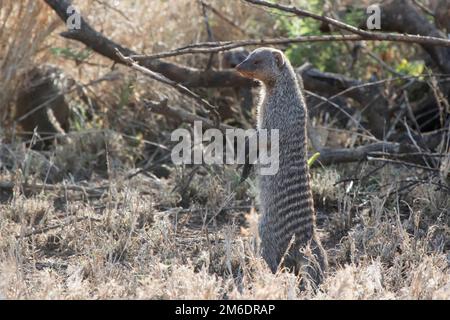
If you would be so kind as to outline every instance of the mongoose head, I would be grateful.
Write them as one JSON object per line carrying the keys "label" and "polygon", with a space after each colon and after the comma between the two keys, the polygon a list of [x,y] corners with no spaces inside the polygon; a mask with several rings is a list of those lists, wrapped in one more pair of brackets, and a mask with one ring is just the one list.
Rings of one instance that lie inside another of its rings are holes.
{"label": "mongoose head", "polygon": [[236,69],[242,76],[259,80],[266,84],[275,81],[278,76],[282,73],[286,65],[286,59],[283,53],[279,50],[267,47],[263,47],[255,50],[240,64],[236,66]]}

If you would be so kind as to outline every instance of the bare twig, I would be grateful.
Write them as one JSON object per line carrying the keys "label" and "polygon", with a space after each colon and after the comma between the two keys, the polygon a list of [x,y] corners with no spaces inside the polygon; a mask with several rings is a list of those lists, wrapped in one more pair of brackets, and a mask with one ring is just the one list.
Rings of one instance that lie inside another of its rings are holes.
{"label": "bare twig", "polygon": [[433,11],[432,11],[423,4],[418,0],[413,0],[413,3],[417,6],[425,13],[431,16],[431,17],[435,17],[435,15]]}
{"label": "bare twig", "polygon": [[220,122],[220,116],[217,110],[217,107],[212,105],[207,101],[186,87],[178,83],[167,78],[166,77],[140,65],[130,57],[125,57],[117,48],[117,53],[121,60],[127,63],[134,69],[141,72],[146,75],[153,79],[168,85],[174,88],[181,93],[193,99],[198,102],[201,106],[205,107],[207,112],[211,112],[215,122],[215,126],[219,126]]}
{"label": "bare twig", "polygon": [[363,40],[374,40],[393,41],[415,43],[426,44],[431,45],[450,46],[450,40],[441,38],[408,34],[386,33],[367,31],[350,25],[338,20],[310,12],[306,10],[300,9],[293,6],[288,6],[262,0],[243,0],[243,1],[256,5],[279,10],[285,12],[293,13],[298,16],[312,18],[319,21],[333,25],[339,28],[360,36],[364,38]]}
{"label": "bare twig", "polygon": [[203,1],[204,6],[206,7],[210,10],[221,19],[237,30],[241,32],[242,34],[246,34],[246,31],[233,21],[227,17],[223,14],[217,9],[209,3]]}
{"label": "bare twig", "polygon": [[339,35],[323,35],[319,36],[304,36],[293,38],[280,38],[266,39],[244,40],[228,41],[206,42],[194,44],[168,51],[149,55],[135,55],[130,57],[138,61],[157,59],[177,56],[189,54],[198,54],[200,53],[207,54],[230,50],[240,47],[271,45],[277,45],[307,42],[319,42],[342,41],[359,41],[363,40],[361,36],[355,35],[347,35],[343,36]]}
{"label": "bare twig", "polygon": [[221,205],[214,215],[212,216],[204,226],[204,227],[208,227],[211,222],[228,206],[235,196],[237,194],[234,191],[227,195],[227,196],[223,201]]}
{"label": "bare twig", "polygon": [[181,122],[193,123],[195,121],[201,121],[203,126],[206,128],[217,128],[223,131],[227,129],[233,129],[233,127],[226,124],[220,123],[218,127],[210,120],[206,118],[200,116],[186,111],[178,108],[172,107],[167,104],[167,99],[159,102],[151,101],[146,100],[145,104],[149,109],[151,111],[165,116],[173,119],[177,119]]}
{"label": "bare twig", "polygon": [[109,4],[105,1],[100,0],[96,0],[94,1],[98,3],[103,6],[114,11],[120,15],[121,17],[130,22],[131,21],[129,17],[123,12],[117,8],[112,5]]}
{"label": "bare twig", "polygon": [[419,165],[408,162],[397,160],[382,158],[370,157],[370,156],[366,158],[369,161],[381,161],[390,163],[395,164],[401,165],[409,167],[412,167],[420,169],[427,171],[440,172],[440,170],[436,168],[433,168]]}
{"label": "bare twig", "polygon": [[[67,190],[81,192],[88,194],[100,195],[104,193],[104,191],[109,187],[105,186],[94,188],[86,188],[81,186],[73,185],[63,185],[57,186],[59,185],[45,184],[21,184],[21,187],[25,190],[37,192],[40,192],[44,190],[56,191],[63,190],[61,189]],[[12,191],[16,185],[12,182],[0,182],[0,189],[3,189]]]}
{"label": "bare twig", "polygon": [[395,75],[401,77],[406,75],[401,73],[400,73],[386,63],[379,57],[371,51],[366,48],[364,48],[363,51],[365,52],[373,59],[378,63],[385,69],[389,72]]}
{"label": "bare twig", "polygon": [[[206,8],[207,8],[203,0],[199,0],[199,4],[200,4],[204,20],[205,25],[207,32],[208,37],[208,41],[215,41],[215,38],[209,22],[209,19],[208,14]],[[206,70],[210,70],[211,68],[213,59],[215,54],[213,53],[211,53],[207,64]]]}
{"label": "bare twig", "polygon": [[64,227],[70,225],[75,222],[83,221],[88,219],[94,221],[100,221],[102,220],[90,217],[84,216],[86,217],[80,217],[74,218],[72,217],[61,223],[49,226],[43,227],[37,229],[33,229],[29,231],[24,233],[25,234],[16,235],[16,239],[24,237],[24,238],[39,234],[41,234],[55,229]]}
{"label": "bare twig", "polygon": [[328,103],[332,106],[339,110],[341,112],[347,117],[359,128],[365,133],[372,138],[372,139],[377,140],[370,131],[369,131],[361,125],[360,121],[359,121],[354,117],[343,109],[340,106],[329,99],[325,97],[319,95],[307,90],[304,92],[322,101],[324,101]]}

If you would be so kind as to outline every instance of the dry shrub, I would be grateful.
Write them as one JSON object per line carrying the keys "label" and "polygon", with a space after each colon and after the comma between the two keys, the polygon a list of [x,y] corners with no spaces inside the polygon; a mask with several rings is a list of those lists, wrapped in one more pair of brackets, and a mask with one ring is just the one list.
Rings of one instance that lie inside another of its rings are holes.
{"label": "dry shrub", "polygon": [[77,180],[89,178],[94,171],[101,173],[114,172],[122,170],[133,166],[134,155],[139,152],[140,149],[132,148],[122,135],[112,130],[104,130],[94,131],[95,130],[71,134],[69,142],[57,146],[55,150],[53,160],[56,166],[63,172],[71,175]]}
{"label": "dry shrub", "polygon": [[13,199],[5,214],[5,217],[10,219],[15,222],[23,224],[32,226],[40,224],[44,224],[46,219],[48,215],[51,215],[54,209],[52,203],[45,199],[41,198],[27,198],[22,195],[15,194]]}
{"label": "dry shrub", "polygon": [[64,178],[70,178],[77,181],[90,178],[94,172],[104,176],[115,172],[128,170],[134,166],[134,161],[142,151],[138,146],[133,145],[120,134],[112,130],[92,130],[88,131],[69,134],[67,139],[56,146],[52,152],[44,154],[31,149],[24,144],[26,143],[0,146],[0,166],[13,171],[20,170],[24,176],[25,180],[29,178],[37,179],[46,182],[57,182]]}
{"label": "dry shrub", "polygon": [[2,74],[0,81],[0,107],[1,121],[11,120],[11,107],[14,101],[16,91],[18,87],[18,80],[23,72],[32,67],[35,62],[36,56],[41,48],[46,39],[56,27],[58,23],[58,18],[53,15],[51,9],[42,1],[25,0],[23,1],[2,1],[0,4],[0,19],[1,23],[0,32],[0,42],[2,45],[0,48],[0,74]]}
{"label": "dry shrub", "polygon": [[25,181],[30,178],[45,181],[53,181],[60,178],[60,171],[51,160],[42,153],[32,150],[23,143],[11,145],[0,145],[0,169],[9,170],[9,172],[13,172],[22,174]]}
{"label": "dry shrub", "polygon": [[447,268],[446,256],[440,255],[434,255],[430,256],[424,256],[412,264],[408,265],[408,271],[402,270],[400,265],[396,265],[389,267],[376,260],[358,265],[347,265],[341,269],[337,270],[336,274],[328,278],[322,286],[322,291],[315,297],[319,299],[450,299],[450,293],[449,289],[450,283],[450,277],[448,272],[441,272]]}

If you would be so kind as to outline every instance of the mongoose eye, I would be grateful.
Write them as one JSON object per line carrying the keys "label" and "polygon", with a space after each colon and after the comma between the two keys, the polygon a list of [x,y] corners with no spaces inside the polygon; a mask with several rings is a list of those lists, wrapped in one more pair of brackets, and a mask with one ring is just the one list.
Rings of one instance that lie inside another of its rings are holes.
{"label": "mongoose eye", "polygon": [[253,64],[255,65],[257,65],[261,62],[259,61],[254,61]]}

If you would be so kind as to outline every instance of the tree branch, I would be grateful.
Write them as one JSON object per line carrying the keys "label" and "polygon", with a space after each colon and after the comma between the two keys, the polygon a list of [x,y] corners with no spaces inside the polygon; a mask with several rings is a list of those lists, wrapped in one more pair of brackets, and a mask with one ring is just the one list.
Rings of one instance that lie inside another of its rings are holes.
{"label": "tree branch", "polygon": [[[313,13],[306,10],[300,9],[293,6],[288,6],[262,0],[243,0],[243,1],[256,5],[279,10],[285,12],[289,12],[301,17],[308,17],[334,26],[365,38],[362,40],[374,40],[393,41],[434,45],[450,47],[450,40],[432,36],[428,36],[409,34],[388,33],[374,32],[361,29],[335,19]],[[397,0],[393,0],[396,2],[401,2]],[[405,10],[403,6],[403,13]]]}
{"label": "tree branch", "polygon": [[[187,87],[224,87],[251,86],[253,82],[250,80],[240,76],[234,70],[214,71],[206,71],[183,66],[154,59],[142,59],[138,63],[154,72],[162,74],[166,77]],[[81,17],[81,28],[71,30],[61,33],[63,37],[81,42],[94,51],[106,57],[119,64],[125,64],[116,53],[116,49],[120,51],[124,56],[136,56],[136,52],[120,45],[95,30]],[[59,16],[65,23],[69,17],[67,10],[71,3],[69,0],[44,0]]]}
{"label": "tree branch", "polygon": [[[381,8],[381,21],[384,22],[380,25],[384,31],[394,31],[404,33],[421,34],[419,35],[436,38],[445,35],[440,31],[422,14],[419,11],[410,0],[389,0],[382,3]],[[446,73],[450,73],[450,49],[447,45],[439,46],[431,42],[420,42],[422,47],[430,56],[442,72]]]}
{"label": "tree branch", "polygon": [[360,106],[368,120],[370,131],[374,136],[380,139],[384,136],[386,130],[389,126],[389,103],[382,93],[380,86],[374,85],[367,85],[360,81],[343,76],[343,75],[326,72],[311,68],[298,68],[297,71],[302,78],[305,88],[310,91],[317,92],[331,96],[341,94],[350,98],[357,102]]}
{"label": "tree branch", "polygon": [[176,120],[180,122],[191,123],[195,121],[201,121],[204,128],[217,128],[223,131],[227,129],[233,129],[233,127],[226,124],[220,123],[218,127],[210,120],[206,118],[200,116],[186,111],[182,109],[176,108],[168,105],[168,100],[163,100],[159,102],[151,101],[145,101],[145,106],[152,112],[158,113],[168,118]]}

